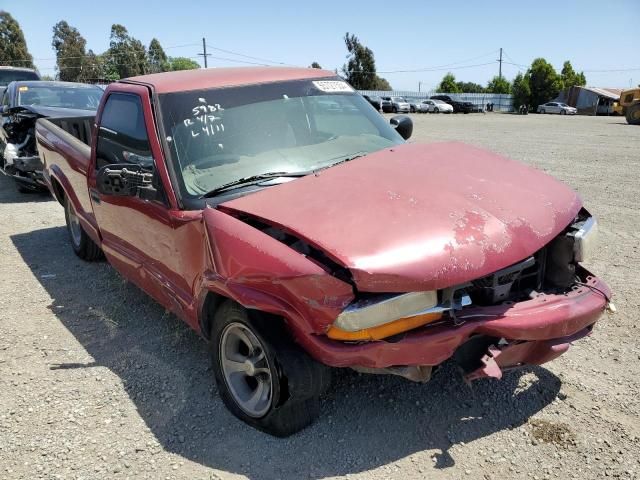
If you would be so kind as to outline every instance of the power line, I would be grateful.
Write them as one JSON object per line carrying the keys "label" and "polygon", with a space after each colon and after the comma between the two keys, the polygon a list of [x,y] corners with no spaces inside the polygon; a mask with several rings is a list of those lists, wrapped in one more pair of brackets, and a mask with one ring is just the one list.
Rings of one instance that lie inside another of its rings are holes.
{"label": "power line", "polygon": [[426,72],[439,71],[443,71],[464,69],[496,64],[493,61],[484,63],[454,67],[434,68],[429,68],[410,70],[404,70],[382,71],[378,70],[374,72],[372,71],[347,71],[350,73],[354,72],[359,73],[376,73],[383,74],[406,73]]}
{"label": "power line", "polygon": [[210,49],[220,51],[225,53],[242,57],[250,59],[264,62],[274,64],[289,66],[294,66],[296,65],[291,65],[284,62],[269,60],[264,58],[247,55],[237,52],[216,47],[209,45],[207,45]]}
{"label": "power line", "polygon": [[[498,52],[498,50],[494,50],[481,55],[458,61],[446,64],[416,69],[407,69],[384,71],[378,71],[374,73],[382,73],[386,74],[391,73],[408,73],[419,72],[436,71],[446,69],[451,66],[457,65],[489,56],[491,56]],[[486,65],[494,62],[488,62],[490,63],[473,65],[473,66]],[[371,72],[361,72],[364,73],[373,73]]]}

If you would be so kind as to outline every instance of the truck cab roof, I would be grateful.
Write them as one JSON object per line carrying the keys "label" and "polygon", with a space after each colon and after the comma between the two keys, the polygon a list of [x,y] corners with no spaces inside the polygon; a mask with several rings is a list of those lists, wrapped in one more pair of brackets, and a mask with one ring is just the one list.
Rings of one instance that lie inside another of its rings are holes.
{"label": "truck cab roof", "polygon": [[239,67],[235,68],[214,68],[168,72],[132,77],[121,80],[119,82],[141,84],[149,86],[158,94],[167,93],[246,85],[264,83],[326,77],[335,77],[335,73],[331,71],[309,68],[269,67]]}

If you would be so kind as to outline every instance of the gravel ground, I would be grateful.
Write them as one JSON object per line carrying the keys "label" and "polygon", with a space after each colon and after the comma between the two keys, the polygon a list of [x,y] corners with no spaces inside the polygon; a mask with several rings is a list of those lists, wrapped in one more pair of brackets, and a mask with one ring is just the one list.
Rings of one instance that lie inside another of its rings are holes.
{"label": "gravel ground", "polygon": [[545,366],[511,372],[501,381],[485,380],[468,387],[449,365],[439,371],[428,385],[418,385],[394,377],[368,376],[345,370],[336,371],[334,384],[324,399],[321,417],[314,425],[289,439],[274,439],[245,426],[224,409],[214,385],[204,342],[173,316],[167,313],[104,263],[88,264],[76,258],[67,242],[62,208],[46,196],[18,194],[9,178],[0,179],[0,478],[16,479],[57,478],[313,479],[341,477],[374,479],[509,478],[640,478],[640,349],[637,342],[640,280],[638,182],[640,178],[640,128],[626,125],[623,119],[528,115],[474,114],[470,115],[415,115],[415,141],[459,140],[483,146],[550,172],[581,192],[588,209],[599,218],[601,247],[590,268],[610,283],[619,312],[613,316],[605,315],[591,337],[580,341],[565,356]]}

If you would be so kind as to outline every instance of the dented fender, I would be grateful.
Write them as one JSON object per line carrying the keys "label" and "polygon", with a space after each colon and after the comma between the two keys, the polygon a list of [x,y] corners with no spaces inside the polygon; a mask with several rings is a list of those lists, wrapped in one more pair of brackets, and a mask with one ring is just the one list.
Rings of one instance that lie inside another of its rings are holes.
{"label": "dented fender", "polygon": [[212,269],[204,274],[206,287],[223,293],[246,307],[284,316],[296,335],[313,333],[322,334],[354,297],[353,289],[350,285],[334,277],[322,267],[286,245],[236,218],[214,208],[206,208],[202,213],[212,259]]}

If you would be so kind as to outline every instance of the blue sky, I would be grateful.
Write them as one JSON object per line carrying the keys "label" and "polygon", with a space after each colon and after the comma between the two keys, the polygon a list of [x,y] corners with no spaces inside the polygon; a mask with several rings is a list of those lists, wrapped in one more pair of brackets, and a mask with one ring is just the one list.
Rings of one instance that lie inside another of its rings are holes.
{"label": "blue sky", "polygon": [[[506,62],[527,65],[536,57],[543,56],[559,70],[568,58],[577,70],[637,69],[633,71],[585,72],[589,86],[626,87],[640,83],[640,0],[583,1],[537,1],[433,2],[406,0],[402,2],[294,1],[218,2],[110,0],[106,2],[38,0],[0,0],[0,8],[9,11],[20,23],[37,66],[43,74],[54,74],[55,59],[51,44],[52,26],[62,18],[80,30],[90,48],[99,53],[107,49],[111,24],[120,23],[147,45],[156,36],[169,55],[195,57],[200,50],[199,45],[181,46],[187,44],[199,44],[204,36],[210,46],[288,64],[308,66],[313,60],[330,69],[339,68],[345,61],[344,33],[353,32],[374,52],[378,71],[416,70],[444,66],[443,70],[381,74],[397,89],[416,90],[420,81],[424,91],[434,88],[449,68],[461,80],[485,83],[498,72],[498,49],[503,46]],[[522,67],[504,64],[502,73],[511,80]],[[243,65],[237,62],[211,58],[208,66]],[[249,61],[253,60],[210,49],[214,56]]]}

